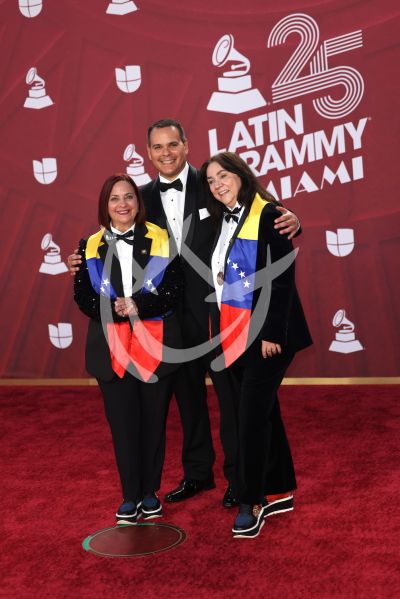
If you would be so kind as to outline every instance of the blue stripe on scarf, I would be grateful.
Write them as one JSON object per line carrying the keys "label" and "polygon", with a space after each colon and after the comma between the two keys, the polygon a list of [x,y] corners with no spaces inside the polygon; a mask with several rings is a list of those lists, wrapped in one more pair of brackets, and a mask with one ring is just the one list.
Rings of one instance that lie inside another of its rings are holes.
{"label": "blue stripe on scarf", "polygon": [[257,252],[257,240],[253,240],[236,238],[226,264],[225,271],[224,284],[222,292],[222,302],[237,308],[251,309],[252,305],[254,288],[255,269]]}
{"label": "blue stripe on scarf", "polygon": [[169,259],[164,257],[158,256],[151,256],[145,269],[143,286],[141,292],[144,293],[149,293],[156,287],[160,284],[163,278]]}
{"label": "blue stripe on scarf", "polygon": [[91,283],[93,288],[98,295],[102,295],[112,299],[116,299],[117,295],[111,284],[111,283],[108,277],[103,277],[104,264],[100,258],[90,258],[86,260],[87,266]]}

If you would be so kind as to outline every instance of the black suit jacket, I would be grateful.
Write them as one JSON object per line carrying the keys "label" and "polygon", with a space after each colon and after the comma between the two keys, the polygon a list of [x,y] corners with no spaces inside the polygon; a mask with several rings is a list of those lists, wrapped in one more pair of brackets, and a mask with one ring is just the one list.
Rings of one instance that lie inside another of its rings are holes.
{"label": "black suit jacket", "polygon": [[[295,283],[295,260],[289,267],[281,274],[272,280],[270,300],[263,310],[263,324],[256,338],[239,360],[243,364],[251,362],[260,352],[261,339],[280,344],[282,348],[294,352],[298,351],[312,344],[312,341]],[[273,203],[268,203],[262,210],[259,223],[256,265],[256,271],[263,269],[267,263],[267,245],[270,249],[272,263],[284,257],[293,250],[292,242],[288,240],[287,235],[280,235],[278,231],[274,229],[274,221],[280,214],[275,208]],[[220,310],[215,302],[211,306],[211,330],[213,337],[219,333]],[[239,233],[250,210],[246,208],[239,222],[228,248],[226,259],[228,259],[234,241]],[[254,290],[252,308],[253,312],[261,293],[261,288]],[[220,228],[214,241],[213,252],[220,234]],[[250,331],[254,330],[252,321]]]}
{"label": "black suit jacket", "polygon": [[[82,265],[74,280],[74,298],[81,311],[90,318],[86,343],[86,367],[89,373],[100,380],[109,381],[116,375],[112,369],[109,348],[100,317],[100,297],[94,290],[91,284],[85,258],[86,239],[82,239],[79,244],[79,252],[82,257]],[[162,282],[157,288],[157,294],[135,292],[132,296],[138,308],[138,314],[141,319],[164,315],[172,313],[164,318],[164,345],[175,348],[182,348],[181,329],[175,312],[179,303],[183,289],[183,276],[179,258],[174,258],[166,269]],[[137,263],[141,269],[145,268],[150,255],[151,239],[145,237],[147,230],[146,224],[135,225],[133,252],[134,264]],[[122,277],[117,252],[115,251],[112,257],[110,279],[112,285],[119,298],[124,296]],[[168,364],[163,361],[155,372],[160,378],[177,369],[180,364]],[[104,243],[99,249],[100,258],[105,262],[109,246],[103,234]],[[137,281],[142,288],[143,282],[143,272],[133,271],[133,285]],[[114,305],[111,301],[111,319],[115,322],[121,322],[129,319],[119,317],[114,310]]]}
{"label": "black suit jacket", "polygon": [[[181,262],[184,275],[185,285],[180,311],[184,341],[186,347],[207,341],[209,337],[208,322],[208,304],[203,300],[209,293],[207,267],[209,266],[210,254],[215,232],[212,226],[210,217],[200,218],[207,213],[199,172],[193,167],[189,165],[186,190],[184,212],[184,223]],[[159,177],[140,188],[145,205],[147,219],[163,228],[168,228],[166,216],[162,205],[159,186]],[[193,267],[183,244],[202,262]],[[204,268],[203,276],[198,272]]]}

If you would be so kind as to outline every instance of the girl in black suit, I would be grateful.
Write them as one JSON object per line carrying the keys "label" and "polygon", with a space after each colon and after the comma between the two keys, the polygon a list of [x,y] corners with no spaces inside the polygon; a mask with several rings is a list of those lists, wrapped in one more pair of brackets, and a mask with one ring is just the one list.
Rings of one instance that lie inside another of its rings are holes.
{"label": "girl in black suit", "polygon": [[90,318],[86,346],[86,366],[89,373],[96,377],[103,396],[106,416],[110,426],[118,470],[122,487],[123,501],[116,514],[117,523],[134,524],[140,515],[146,519],[162,516],[162,507],[156,493],[160,486],[165,447],[165,426],[173,373],[179,365],[167,363],[165,353],[168,347],[181,348],[179,324],[174,312],[182,294],[183,282],[179,260],[169,258],[168,232],[146,221],[143,201],[136,185],[126,174],[110,176],[103,185],[98,201],[98,219],[102,229],[85,240],[80,240],[79,248],[83,263],[74,281],[74,297],[81,311]]}
{"label": "girl in black suit", "polygon": [[275,201],[262,187],[246,163],[236,154],[224,152],[210,158],[201,169],[211,215],[218,229],[211,260],[214,287],[217,301],[211,305],[211,329],[214,336],[220,334],[219,355],[215,363],[216,368],[227,367],[233,372],[238,384],[238,393],[233,399],[236,409],[239,446],[236,466],[240,507],[232,529],[233,537],[256,537],[267,515],[293,509],[293,491],[296,486],[292,457],[281,417],[277,392],[286,371],[296,352],[312,343],[295,284],[294,252],[291,242],[273,227],[278,214]]}

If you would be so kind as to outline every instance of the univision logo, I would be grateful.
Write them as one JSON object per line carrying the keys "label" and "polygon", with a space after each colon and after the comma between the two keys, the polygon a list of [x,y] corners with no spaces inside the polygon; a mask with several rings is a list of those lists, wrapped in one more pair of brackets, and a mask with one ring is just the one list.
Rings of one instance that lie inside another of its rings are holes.
{"label": "univision logo", "polygon": [[34,176],[37,181],[42,184],[50,184],[56,179],[57,175],[57,162],[56,158],[43,158],[41,161],[37,160],[33,160],[33,170]]}
{"label": "univision logo", "polygon": [[354,248],[354,229],[337,229],[336,233],[332,231],[326,231],[326,239],[327,247],[330,253],[335,256],[339,257],[343,257],[349,255]]}
{"label": "univision logo", "polygon": [[37,16],[41,12],[42,8],[42,0],[19,0],[19,9],[22,15],[28,18],[32,18]]}
{"label": "univision logo", "polygon": [[59,323],[56,325],[49,324],[48,327],[49,334],[49,338],[51,342],[56,348],[60,349],[64,349],[70,346],[73,340],[72,325],[69,323]]}
{"label": "univision logo", "polygon": [[133,93],[140,87],[141,83],[141,67],[138,65],[129,65],[122,68],[115,68],[115,72],[116,82],[119,89],[125,93]]}

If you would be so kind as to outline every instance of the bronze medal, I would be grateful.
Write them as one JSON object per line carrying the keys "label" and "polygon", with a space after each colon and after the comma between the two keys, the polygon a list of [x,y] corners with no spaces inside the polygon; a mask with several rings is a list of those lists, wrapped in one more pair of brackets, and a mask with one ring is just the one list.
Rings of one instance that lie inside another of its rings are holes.
{"label": "bronze medal", "polygon": [[223,285],[224,279],[224,274],[221,270],[217,275],[217,282],[219,285]]}

